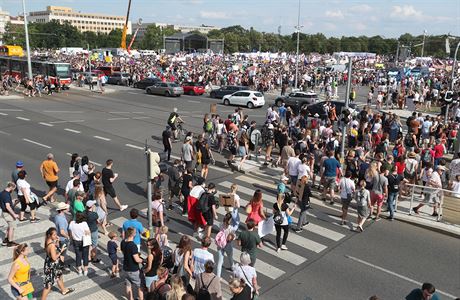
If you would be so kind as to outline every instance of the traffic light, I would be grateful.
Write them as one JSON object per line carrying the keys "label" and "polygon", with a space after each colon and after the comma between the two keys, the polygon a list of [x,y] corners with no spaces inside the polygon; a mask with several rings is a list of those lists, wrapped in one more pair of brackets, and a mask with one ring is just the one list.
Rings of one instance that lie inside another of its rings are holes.
{"label": "traffic light", "polygon": [[149,165],[148,163],[149,168],[148,172],[149,176],[149,179],[153,179],[158,176],[159,176],[161,172],[160,167],[160,157],[158,153],[157,152],[153,152],[149,150],[147,154],[148,156]]}
{"label": "traffic light", "polygon": [[444,100],[449,103],[452,102],[453,98],[453,91],[446,91],[445,95]]}

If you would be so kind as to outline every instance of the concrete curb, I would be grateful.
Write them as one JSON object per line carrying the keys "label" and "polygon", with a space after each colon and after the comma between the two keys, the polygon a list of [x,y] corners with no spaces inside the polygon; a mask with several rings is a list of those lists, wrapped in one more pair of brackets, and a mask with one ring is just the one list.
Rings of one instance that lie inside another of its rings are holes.
{"label": "concrete curb", "polygon": [[[446,235],[451,236],[456,238],[460,238],[460,228],[446,228],[433,226],[421,220],[416,216],[406,215],[402,216],[404,217],[398,216],[394,219],[398,221],[399,221],[419,227]],[[441,224],[445,226],[455,226],[453,225],[449,225],[439,222],[435,222]]]}

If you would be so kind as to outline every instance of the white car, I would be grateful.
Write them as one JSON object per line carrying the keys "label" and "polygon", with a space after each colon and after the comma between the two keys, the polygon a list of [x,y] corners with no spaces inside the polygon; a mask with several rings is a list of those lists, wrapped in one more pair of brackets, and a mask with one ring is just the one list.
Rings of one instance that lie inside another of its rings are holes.
{"label": "white car", "polygon": [[226,105],[232,105],[245,106],[251,109],[255,107],[262,107],[265,105],[265,101],[264,97],[261,92],[253,91],[239,91],[229,95],[225,95],[223,98],[223,104]]}

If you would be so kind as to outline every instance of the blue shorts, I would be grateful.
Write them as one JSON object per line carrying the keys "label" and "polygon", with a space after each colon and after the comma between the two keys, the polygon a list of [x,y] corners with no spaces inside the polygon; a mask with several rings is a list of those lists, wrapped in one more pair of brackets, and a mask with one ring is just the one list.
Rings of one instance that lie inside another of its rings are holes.
{"label": "blue shorts", "polygon": [[91,240],[92,244],[91,244],[93,248],[96,248],[98,244],[98,231],[94,231],[96,232],[91,232]]}
{"label": "blue shorts", "polygon": [[298,176],[294,176],[290,175],[291,184],[296,184],[298,179]]}

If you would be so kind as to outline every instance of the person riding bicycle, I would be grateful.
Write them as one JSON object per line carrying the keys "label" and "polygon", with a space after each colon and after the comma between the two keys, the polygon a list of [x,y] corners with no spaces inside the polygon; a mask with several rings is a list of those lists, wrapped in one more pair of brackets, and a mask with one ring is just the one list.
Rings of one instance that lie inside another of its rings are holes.
{"label": "person riding bicycle", "polygon": [[173,136],[176,141],[177,139],[177,128],[176,124],[179,122],[183,123],[184,121],[182,120],[177,112],[177,109],[178,108],[174,107],[173,111],[170,115],[167,121],[167,124],[170,126],[173,133]]}

